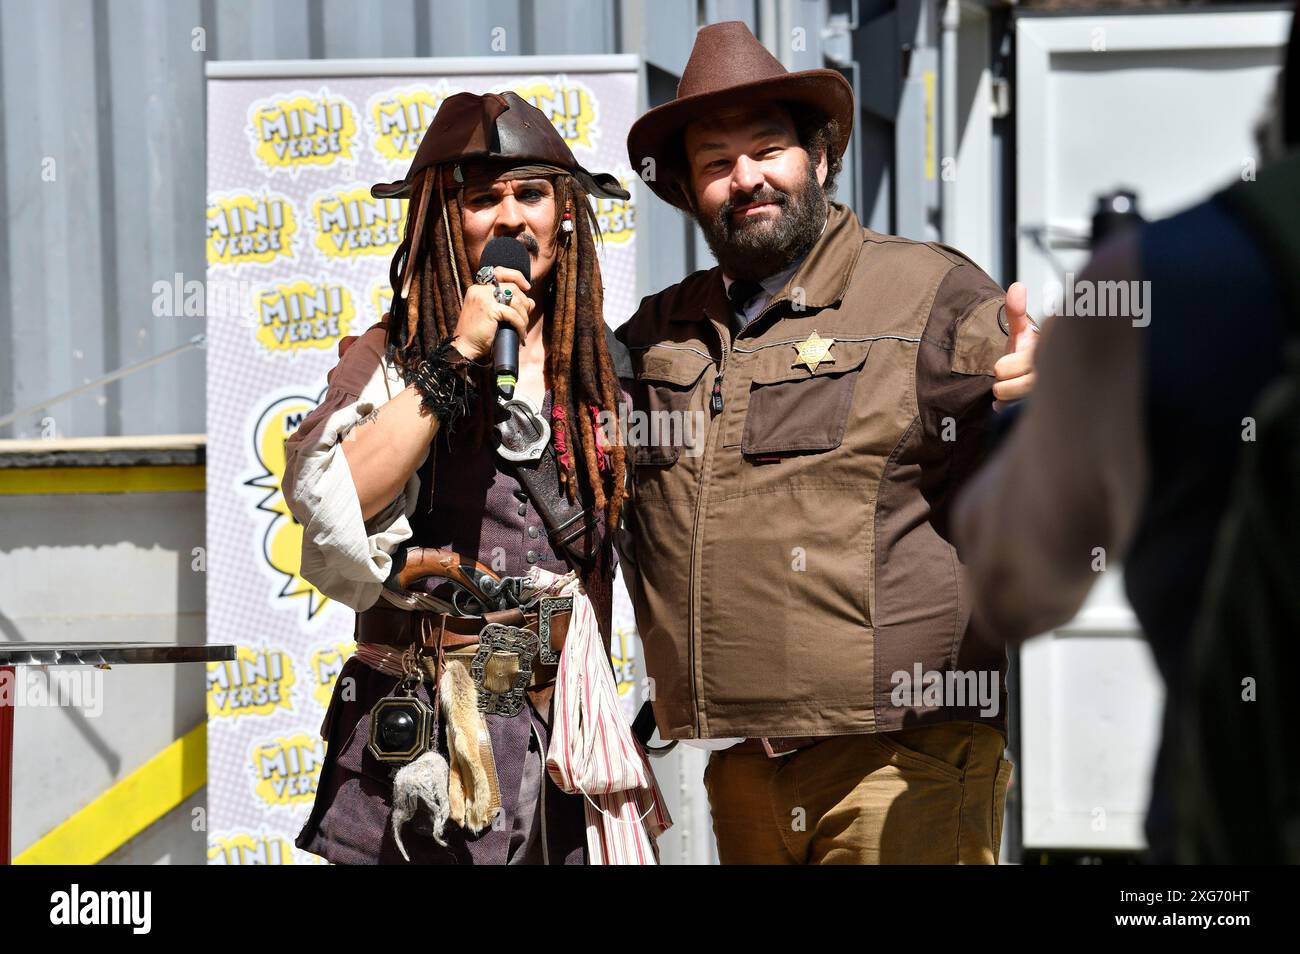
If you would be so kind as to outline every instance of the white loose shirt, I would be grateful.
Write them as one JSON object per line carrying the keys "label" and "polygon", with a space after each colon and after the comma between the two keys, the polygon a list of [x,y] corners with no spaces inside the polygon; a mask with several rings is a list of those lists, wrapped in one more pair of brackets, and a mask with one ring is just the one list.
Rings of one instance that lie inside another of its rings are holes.
{"label": "white loose shirt", "polygon": [[341,442],[350,430],[406,387],[397,369],[385,359],[386,328],[376,325],[348,344],[337,366],[328,373],[328,390],[320,404],[285,442],[285,468],[282,487],[287,506],[303,527],[301,575],[326,596],[361,612],[377,602],[397,548],[412,536],[410,521],[419,492],[419,477],[413,474],[395,501],[368,521],[363,520],[359,499]]}

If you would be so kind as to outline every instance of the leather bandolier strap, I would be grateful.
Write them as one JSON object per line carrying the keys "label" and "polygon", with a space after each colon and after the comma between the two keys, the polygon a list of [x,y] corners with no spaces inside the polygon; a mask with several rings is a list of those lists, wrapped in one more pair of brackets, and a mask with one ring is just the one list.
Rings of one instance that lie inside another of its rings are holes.
{"label": "leather bandolier strap", "polygon": [[[588,566],[595,558],[601,543],[597,513],[584,507],[580,494],[575,494],[573,500],[569,499],[560,481],[559,465],[552,445],[548,441],[542,449],[539,458],[533,461],[501,461],[501,466],[511,468],[528,495],[534,507],[541,516],[556,552],[562,555],[570,565]],[[526,425],[519,415],[513,414],[497,428],[503,444],[515,447],[526,445],[535,435],[526,432]]]}
{"label": "leather bandolier strap", "polygon": [[[536,461],[501,462],[511,467],[541,516],[557,553],[565,557],[571,568],[580,573],[590,568],[602,545],[602,537],[599,531],[601,515],[584,507],[581,494],[576,494],[571,502],[560,482],[559,465],[552,445],[548,440]],[[633,373],[629,351],[615,336],[612,329],[606,327],[606,343],[615,376],[621,380],[631,380]],[[526,433],[519,417],[512,415],[499,431],[502,441],[509,446],[523,446],[533,435]]]}

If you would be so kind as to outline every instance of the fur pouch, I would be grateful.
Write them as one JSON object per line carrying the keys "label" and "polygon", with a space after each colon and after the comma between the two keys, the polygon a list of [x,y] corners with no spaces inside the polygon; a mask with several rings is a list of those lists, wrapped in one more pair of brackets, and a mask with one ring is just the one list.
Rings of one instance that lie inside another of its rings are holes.
{"label": "fur pouch", "polygon": [[422,805],[427,808],[431,825],[428,832],[438,844],[445,847],[443,831],[449,816],[449,763],[434,749],[398,770],[394,779],[391,821],[395,841],[404,858],[411,861],[402,841],[401,830],[407,821],[417,817],[417,827],[423,828],[424,819],[418,817]]}
{"label": "fur pouch", "polygon": [[479,833],[490,824],[501,807],[499,787],[491,742],[484,717],[478,708],[477,689],[464,662],[448,659],[440,685],[439,695],[446,725],[449,759],[449,809],[451,819],[472,833]]}

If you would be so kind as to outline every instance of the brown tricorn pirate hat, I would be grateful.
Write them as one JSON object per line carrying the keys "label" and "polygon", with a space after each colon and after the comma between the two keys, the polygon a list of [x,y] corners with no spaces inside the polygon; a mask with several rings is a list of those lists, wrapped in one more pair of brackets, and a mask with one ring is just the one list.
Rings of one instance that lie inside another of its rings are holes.
{"label": "brown tricorn pirate hat", "polygon": [[416,182],[424,170],[439,164],[476,159],[505,161],[515,164],[538,164],[559,167],[574,176],[588,194],[599,198],[627,200],[630,196],[614,176],[607,173],[593,174],[580,165],[560,134],[542,112],[512,91],[497,94],[458,93],[444,100],[422,139],[406,176],[401,180],[373,185],[370,193],[377,198],[405,198],[410,196]]}
{"label": "brown tricorn pirate hat", "polygon": [[[852,129],[854,112],[852,88],[843,76],[832,69],[814,69],[790,73],[761,44],[742,21],[729,21],[703,27],[699,31],[673,100],[648,111],[633,124],[628,137],[628,152],[632,167],[659,197],[680,208],[689,208],[673,170],[679,161],[682,133],[688,124],[725,108],[770,102],[784,102],[797,111],[801,107],[812,109],[839,123],[839,135],[833,146],[836,158],[844,153]],[[646,158],[654,160],[654,175],[647,177]]]}

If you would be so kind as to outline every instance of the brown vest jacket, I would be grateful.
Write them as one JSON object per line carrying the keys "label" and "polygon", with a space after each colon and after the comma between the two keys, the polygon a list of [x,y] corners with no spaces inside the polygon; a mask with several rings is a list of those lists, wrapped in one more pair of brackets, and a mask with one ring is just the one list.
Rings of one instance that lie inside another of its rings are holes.
{"label": "brown vest jacket", "polygon": [[[669,427],[673,442],[635,448],[635,495],[627,517],[637,565],[627,573],[644,647],[659,729],[664,738],[821,735],[875,732],[958,718],[1005,726],[1005,652],[984,643],[969,629],[969,596],[947,523],[952,495],[981,459],[990,412],[994,362],[1006,351],[1002,289],[954,249],[866,231],[847,208],[833,203],[826,230],[786,286],[735,339],[720,269],[700,272],[643,301],[636,315],[616,332],[631,352],[633,406],[639,412],[693,412],[700,440],[693,446]],[[811,369],[796,347],[814,334],[833,340],[828,358]],[[633,418],[628,440],[638,441]]]}

